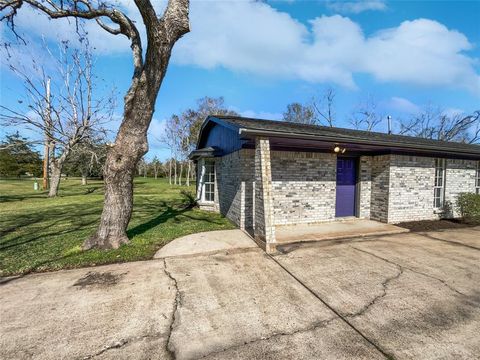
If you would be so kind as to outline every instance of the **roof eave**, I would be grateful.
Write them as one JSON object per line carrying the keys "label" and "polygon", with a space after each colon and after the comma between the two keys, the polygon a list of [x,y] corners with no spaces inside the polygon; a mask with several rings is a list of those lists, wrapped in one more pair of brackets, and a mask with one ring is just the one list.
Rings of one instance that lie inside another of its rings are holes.
{"label": "roof eave", "polygon": [[256,129],[240,128],[239,131],[240,136],[244,135],[249,136],[283,137],[286,138],[301,139],[316,140],[329,142],[358,144],[400,148],[411,150],[417,150],[437,152],[446,154],[472,156],[480,158],[480,152],[473,152],[460,149],[456,150],[449,149],[447,150],[443,147],[439,146],[407,144],[391,141],[365,140],[347,136],[337,136],[337,137],[317,135],[293,133],[289,132],[276,131]]}

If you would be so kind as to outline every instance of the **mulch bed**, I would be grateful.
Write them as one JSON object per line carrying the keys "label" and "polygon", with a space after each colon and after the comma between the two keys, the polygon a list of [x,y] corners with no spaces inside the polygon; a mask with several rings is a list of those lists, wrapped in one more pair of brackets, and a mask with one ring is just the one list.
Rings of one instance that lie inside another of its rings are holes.
{"label": "mulch bed", "polygon": [[455,219],[450,220],[444,219],[439,220],[433,220],[415,221],[399,223],[394,225],[408,229],[413,232],[432,231],[448,229],[466,228],[478,225],[479,224],[473,224],[465,223]]}

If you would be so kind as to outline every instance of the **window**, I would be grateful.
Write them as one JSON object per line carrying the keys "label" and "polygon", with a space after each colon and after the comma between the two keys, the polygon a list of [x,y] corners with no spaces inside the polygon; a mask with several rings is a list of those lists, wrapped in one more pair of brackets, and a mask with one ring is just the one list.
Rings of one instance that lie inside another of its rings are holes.
{"label": "window", "polygon": [[204,164],[204,168],[203,189],[203,193],[204,197],[203,200],[207,202],[214,202],[215,192],[215,163],[212,161],[208,161],[206,160]]}
{"label": "window", "polygon": [[434,195],[434,208],[439,209],[443,207],[444,203],[444,199],[445,177],[445,159],[440,159],[436,158],[435,161],[435,172]]}
{"label": "window", "polygon": [[480,194],[480,161],[477,162],[476,179],[476,194]]}

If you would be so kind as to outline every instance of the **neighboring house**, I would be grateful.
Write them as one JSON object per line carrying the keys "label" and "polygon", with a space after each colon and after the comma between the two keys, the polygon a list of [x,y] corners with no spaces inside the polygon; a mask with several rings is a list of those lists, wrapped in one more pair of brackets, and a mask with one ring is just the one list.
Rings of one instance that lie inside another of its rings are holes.
{"label": "neighboring house", "polygon": [[275,249],[275,226],[330,221],[347,217],[365,218],[390,223],[419,220],[426,220],[455,216],[454,204],[458,194],[464,192],[480,192],[480,146],[372,132],[227,116],[208,116],[202,125],[197,148],[189,157],[198,163],[198,198],[200,207],[222,213],[243,229],[253,234],[255,239],[269,252]]}

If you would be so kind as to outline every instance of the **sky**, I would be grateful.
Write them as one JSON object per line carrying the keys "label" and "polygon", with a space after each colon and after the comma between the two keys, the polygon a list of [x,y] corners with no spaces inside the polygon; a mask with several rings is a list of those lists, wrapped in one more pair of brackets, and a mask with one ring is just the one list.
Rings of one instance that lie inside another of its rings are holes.
{"label": "sky", "polygon": [[[225,104],[242,115],[276,120],[281,119],[288,103],[296,102],[307,103],[313,98],[320,98],[327,86],[336,90],[335,103],[337,126],[350,127],[349,118],[356,105],[374,97],[380,113],[392,116],[394,127],[429,104],[440,107],[447,113],[470,113],[480,108],[480,1],[392,1],[376,0],[354,1],[273,1],[255,2],[244,0],[200,1],[192,0],[190,14],[191,32],[178,41],[174,48],[169,68],[157,100],[156,109],[149,132],[150,149],[147,157],[165,159],[171,154],[158,140],[164,131],[165,121],[169,116],[195,105],[197,99],[206,96],[225,98]],[[115,88],[118,94],[117,120],[109,125],[114,133],[122,113],[122,98],[129,86],[132,74],[132,58],[128,42],[125,38],[108,34],[92,21],[87,26],[91,43],[95,48],[95,71],[102,80],[102,89]],[[13,45],[16,62],[23,62],[29,55],[42,60],[42,39],[50,44],[62,39],[75,38],[75,27],[71,21],[50,20],[25,6],[18,14],[16,27],[29,41],[29,46]],[[13,107],[25,93],[18,80],[4,64],[0,64],[0,104]],[[133,2],[128,0],[116,0],[119,6],[141,26],[141,20]],[[0,33],[3,39],[12,39],[9,31],[3,23]],[[159,14],[165,6],[165,2],[152,0]],[[14,129],[1,128],[0,137]],[[386,120],[377,130],[386,132]],[[33,137],[37,135],[26,130],[20,132]]]}

